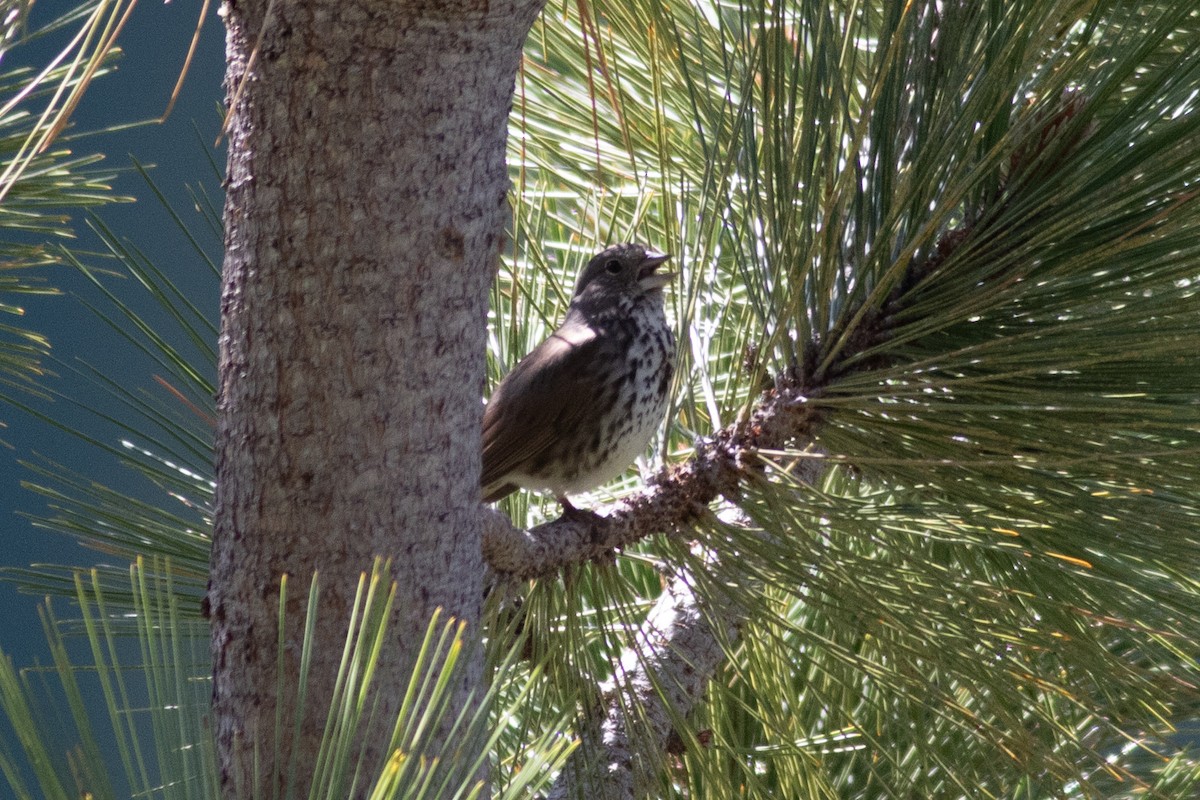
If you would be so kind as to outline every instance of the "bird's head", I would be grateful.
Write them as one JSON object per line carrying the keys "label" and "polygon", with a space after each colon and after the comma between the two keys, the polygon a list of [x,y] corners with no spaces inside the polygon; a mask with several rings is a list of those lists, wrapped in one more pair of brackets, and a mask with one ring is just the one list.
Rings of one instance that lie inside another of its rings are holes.
{"label": "bird's head", "polygon": [[575,287],[574,298],[579,300],[585,294],[600,296],[615,294],[627,294],[635,296],[659,292],[674,278],[674,273],[657,272],[658,267],[667,261],[671,256],[638,244],[625,243],[611,246],[600,252],[591,259],[581,274]]}

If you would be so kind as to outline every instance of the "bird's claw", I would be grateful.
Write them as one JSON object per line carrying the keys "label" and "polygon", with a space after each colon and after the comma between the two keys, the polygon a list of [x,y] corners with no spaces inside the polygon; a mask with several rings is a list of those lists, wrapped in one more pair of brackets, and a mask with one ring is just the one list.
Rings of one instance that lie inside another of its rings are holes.
{"label": "bird's claw", "polygon": [[594,528],[603,523],[605,517],[587,509],[580,509],[576,507],[565,497],[558,497],[557,499],[562,508],[562,513],[561,518],[578,523],[589,524]]}
{"label": "bird's claw", "polygon": [[[603,546],[608,518],[590,510],[577,508],[564,497],[558,498],[563,510],[561,518],[578,524],[582,524],[587,526],[591,535],[591,543],[597,547]],[[600,563],[615,563],[615,549],[607,548],[596,560]]]}

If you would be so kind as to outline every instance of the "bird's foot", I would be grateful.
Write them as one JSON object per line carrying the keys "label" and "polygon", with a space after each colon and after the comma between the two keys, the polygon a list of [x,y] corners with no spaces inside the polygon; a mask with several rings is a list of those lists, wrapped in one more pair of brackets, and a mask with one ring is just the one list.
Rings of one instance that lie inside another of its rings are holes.
{"label": "bird's foot", "polygon": [[589,510],[576,508],[565,496],[556,497],[562,508],[562,518],[575,522],[595,524],[596,523],[602,523],[605,517]]}
{"label": "bird's foot", "polygon": [[[597,547],[604,546],[606,528],[609,520],[604,516],[589,510],[576,508],[565,496],[556,498],[560,503],[563,509],[562,518],[574,522],[587,525],[590,529],[592,544]],[[596,562],[602,564],[615,564],[616,552],[614,548],[609,547],[594,558]]]}

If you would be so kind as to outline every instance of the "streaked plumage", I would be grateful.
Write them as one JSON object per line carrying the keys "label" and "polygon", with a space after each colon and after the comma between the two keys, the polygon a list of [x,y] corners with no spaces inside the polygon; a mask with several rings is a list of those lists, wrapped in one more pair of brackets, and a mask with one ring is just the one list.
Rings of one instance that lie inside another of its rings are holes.
{"label": "streaked plumage", "polygon": [[567,315],[560,327],[516,365],[495,390],[484,413],[482,497],[489,503],[520,488],[552,492],[567,507],[566,495],[590,490],[618,475],[643,452],[666,412],[674,366],[674,336],[666,320],[662,289],[674,275],[655,270],[670,257],[636,244],[621,244],[608,248],[591,259],[578,280]]}

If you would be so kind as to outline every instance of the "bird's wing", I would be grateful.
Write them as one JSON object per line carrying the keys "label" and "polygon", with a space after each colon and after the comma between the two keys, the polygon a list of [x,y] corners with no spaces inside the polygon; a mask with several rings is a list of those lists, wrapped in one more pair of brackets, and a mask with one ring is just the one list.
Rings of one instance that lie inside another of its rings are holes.
{"label": "bird's wing", "polygon": [[[572,430],[591,414],[596,414],[595,363],[600,347],[595,331],[582,322],[564,325],[527,355],[504,379],[493,394],[485,410],[483,425],[483,470],[481,484],[485,490],[512,470],[538,457],[565,432]],[[496,499],[512,490],[513,487],[493,487],[487,500]]]}

